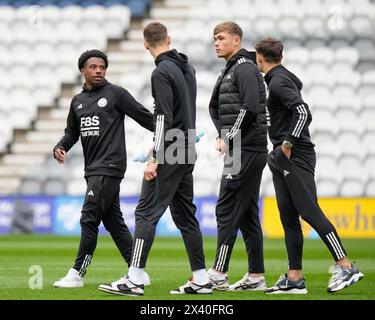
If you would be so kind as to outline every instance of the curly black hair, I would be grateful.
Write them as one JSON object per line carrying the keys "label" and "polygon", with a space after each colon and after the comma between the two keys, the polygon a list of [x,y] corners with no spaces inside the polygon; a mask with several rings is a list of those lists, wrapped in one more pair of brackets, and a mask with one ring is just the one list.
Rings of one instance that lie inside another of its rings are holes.
{"label": "curly black hair", "polygon": [[79,70],[83,69],[86,61],[91,58],[93,57],[98,58],[102,58],[105,63],[106,70],[108,67],[108,59],[106,54],[99,50],[89,50],[87,51],[86,51],[79,57],[78,62],[78,66]]}

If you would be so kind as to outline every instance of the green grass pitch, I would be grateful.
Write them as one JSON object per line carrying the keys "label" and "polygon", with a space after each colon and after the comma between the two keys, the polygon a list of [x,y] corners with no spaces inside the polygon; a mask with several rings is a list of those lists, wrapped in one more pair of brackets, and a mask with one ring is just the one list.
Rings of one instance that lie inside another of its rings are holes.
{"label": "green grass pitch", "polygon": [[[98,245],[85,279],[85,287],[73,289],[60,289],[52,287],[53,282],[64,276],[72,265],[79,242],[79,237],[33,236],[0,236],[0,300],[27,300],[31,299],[64,300],[81,300],[85,299],[100,300],[119,300],[123,299],[154,300],[200,299],[219,300],[262,300],[266,299],[281,300],[285,299],[322,300],[375,300],[375,239],[350,240],[346,238],[343,242],[352,260],[356,260],[359,268],[365,275],[364,279],[357,284],[335,294],[327,294],[326,289],[329,277],[328,269],[332,262],[331,256],[321,240],[305,240],[304,253],[304,275],[309,293],[305,295],[274,295],[268,296],[261,292],[216,292],[211,296],[180,296],[170,295],[169,291],[185,283],[191,274],[183,244],[181,238],[156,238],[148,260],[147,270],[151,278],[152,285],[145,290],[145,296],[136,298],[110,295],[97,289],[99,284],[116,280],[126,272],[123,261],[111,238],[107,237],[99,237]],[[267,285],[272,285],[278,278],[280,274],[286,271],[287,264],[284,244],[284,240],[265,240],[264,247]],[[247,262],[242,238],[239,237],[233,252],[230,266],[229,279],[231,283],[237,281],[247,270]],[[41,266],[43,273],[43,289],[29,289],[29,279],[34,275],[29,272],[29,268],[34,265]],[[213,264],[216,244],[216,238],[206,237],[204,241],[207,268]]]}

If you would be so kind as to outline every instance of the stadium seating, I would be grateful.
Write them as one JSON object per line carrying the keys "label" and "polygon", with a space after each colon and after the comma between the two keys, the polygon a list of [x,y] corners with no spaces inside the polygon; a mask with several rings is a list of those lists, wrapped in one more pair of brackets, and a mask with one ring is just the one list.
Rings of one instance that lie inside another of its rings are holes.
{"label": "stadium seating", "polygon": [[[2,159],[2,163],[20,162],[14,156],[27,150],[25,143],[17,143],[8,148],[13,138],[13,129],[32,129],[25,137],[34,147],[42,149],[48,135],[51,148],[58,137],[57,131],[63,128],[71,96],[62,95],[64,83],[75,83],[74,93],[80,89],[79,74],[75,62],[82,51],[94,47],[108,51],[110,66],[108,79],[126,88],[149,109],[153,102],[150,96],[150,74],[154,66],[152,59],[142,48],[142,30],[131,29],[130,16],[142,18],[141,26],[154,19],[165,22],[171,34],[174,46],[188,55],[197,72],[198,93],[197,104],[197,131],[206,131],[206,136],[197,144],[198,158],[195,172],[196,184],[195,189],[198,196],[217,194],[222,163],[212,147],[216,134],[207,109],[213,86],[225,62],[216,58],[213,48],[212,31],[216,24],[225,20],[234,20],[243,27],[245,48],[252,49],[256,40],[266,36],[279,37],[285,44],[285,65],[298,75],[304,83],[303,94],[312,111],[313,119],[311,126],[312,139],[317,145],[317,167],[316,174],[319,196],[375,196],[374,158],[375,127],[371,122],[375,117],[375,3],[368,0],[317,1],[301,0],[164,0],[164,7],[152,6],[151,0],[62,0],[16,1],[0,1],[0,57],[0,65],[6,72],[8,81],[0,82],[0,152],[13,151]],[[81,147],[77,144],[68,157],[67,168],[54,175],[56,164],[49,154],[43,165],[45,174],[25,176],[22,186],[26,193],[62,194],[81,195],[84,191]],[[132,163],[131,159],[150,145],[153,137],[128,118],[126,123],[129,166],[121,190],[122,195],[139,194],[143,166]],[[266,167],[260,192],[264,195],[274,195],[271,174]],[[38,106],[53,106],[57,99],[57,105],[49,120],[39,118]],[[122,39],[116,51],[108,46],[108,39]]]}
{"label": "stadium seating", "polygon": [[[96,48],[105,50],[108,37],[121,37],[125,30],[129,28],[131,12],[127,6],[119,5],[108,7],[104,7],[104,1],[98,5],[82,8],[72,1],[65,8],[60,8],[59,5],[67,5],[67,2],[51,1],[2,1],[0,8],[0,28],[2,36],[0,44],[0,54],[7,70],[8,80],[0,85],[0,92],[7,92],[9,99],[1,99],[9,105],[1,108],[12,110],[9,116],[11,125],[8,129],[17,128],[27,128],[35,117],[38,105],[48,105],[53,104],[55,98],[59,93],[61,83],[77,82],[77,69],[75,61],[81,52],[90,48]],[[5,151],[6,142],[2,142],[0,151]],[[7,143],[11,137],[11,132],[6,132]],[[29,5],[48,5],[40,8],[31,7]],[[1,123],[5,122],[3,117]]]}

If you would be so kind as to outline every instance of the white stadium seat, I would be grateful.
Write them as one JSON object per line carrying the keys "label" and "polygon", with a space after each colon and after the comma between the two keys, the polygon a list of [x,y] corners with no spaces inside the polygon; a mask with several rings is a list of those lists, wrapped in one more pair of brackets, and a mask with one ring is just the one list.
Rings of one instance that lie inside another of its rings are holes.
{"label": "white stadium seat", "polygon": [[67,186],[66,187],[66,191],[67,195],[76,196],[81,196],[85,194],[86,187],[86,183],[84,179],[80,178],[68,182]]}
{"label": "white stadium seat", "polygon": [[120,196],[132,196],[140,194],[141,188],[141,182],[136,180],[134,180],[124,179],[121,184],[120,187]]}
{"label": "white stadium seat", "polygon": [[287,61],[292,63],[295,62],[299,63],[303,66],[306,66],[307,63],[310,62],[310,57],[311,59],[310,52],[310,51],[305,48],[301,47],[290,48],[285,54],[285,59],[286,57]]}
{"label": "white stadium seat", "polygon": [[362,180],[358,179],[349,179],[343,181],[339,192],[340,196],[345,197],[360,197],[364,195],[365,193],[365,186]]}
{"label": "white stadium seat", "polygon": [[370,197],[375,197],[375,179],[370,181],[369,181],[366,186],[365,189],[365,196]]}
{"label": "white stadium seat", "polygon": [[351,18],[350,22],[350,26],[356,37],[371,37],[373,33],[373,22],[370,17],[364,16],[355,16]]}
{"label": "white stadium seat", "polygon": [[101,26],[105,21],[107,17],[107,10],[105,7],[98,5],[92,5],[87,8],[83,11],[82,20],[84,21],[88,21],[96,23]]}
{"label": "white stadium seat", "polygon": [[0,21],[8,25],[9,25],[15,20],[16,12],[15,8],[11,6],[2,5],[4,6],[0,6]]}
{"label": "white stadium seat", "polygon": [[335,55],[335,61],[338,62],[343,62],[348,63],[351,67],[355,67],[358,64],[359,60],[359,53],[357,49],[352,47],[343,47],[337,49]]}
{"label": "white stadium seat", "polygon": [[318,62],[319,63],[324,64],[327,68],[331,66],[334,61],[335,57],[335,53],[331,48],[327,47],[318,47],[311,50],[310,57],[310,63]]}
{"label": "white stadium seat", "polygon": [[84,9],[80,6],[76,5],[70,5],[61,9],[60,14],[60,21],[70,21],[77,25],[78,25],[81,20],[82,22]]}
{"label": "white stadium seat", "polygon": [[49,6],[43,6],[42,9],[43,25],[46,24],[50,26],[55,26],[55,24],[59,22],[61,17],[61,10],[59,7],[51,5],[47,5]]}

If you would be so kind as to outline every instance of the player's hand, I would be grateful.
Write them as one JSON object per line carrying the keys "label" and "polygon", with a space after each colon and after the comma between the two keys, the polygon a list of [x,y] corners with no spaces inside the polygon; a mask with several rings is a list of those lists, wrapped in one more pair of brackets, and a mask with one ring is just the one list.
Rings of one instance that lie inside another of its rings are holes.
{"label": "player's hand", "polygon": [[54,153],[54,156],[57,161],[61,164],[63,164],[65,161],[66,155],[66,151],[62,149],[58,148],[57,148]]}
{"label": "player's hand", "polygon": [[146,181],[150,181],[156,178],[157,174],[158,163],[149,163],[146,167],[144,171],[144,178]]}
{"label": "player's hand", "polygon": [[153,153],[153,146],[152,146],[148,148],[147,153],[147,158],[148,158],[152,157]]}
{"label": "player's hand", "polygon": [[225,143],[223,139],[217,139],[215,143],[215,149],[221,153],[222,153],[222,154],[227,152],[229,148],[229,146]]}
{"label": "player's hand", "polygon": [[289,160],[291,156],[291,148],[287,148],[283,146],[281,146],[282,151]]}

